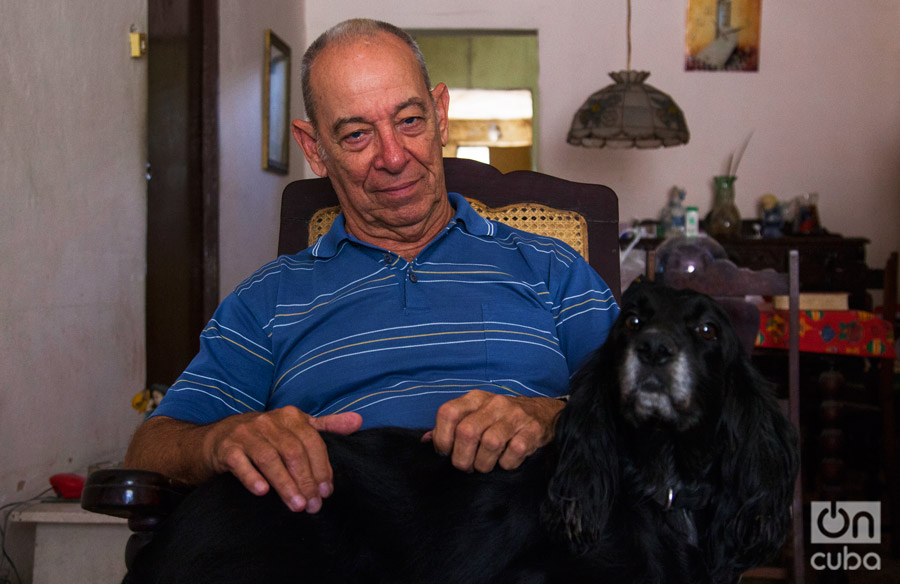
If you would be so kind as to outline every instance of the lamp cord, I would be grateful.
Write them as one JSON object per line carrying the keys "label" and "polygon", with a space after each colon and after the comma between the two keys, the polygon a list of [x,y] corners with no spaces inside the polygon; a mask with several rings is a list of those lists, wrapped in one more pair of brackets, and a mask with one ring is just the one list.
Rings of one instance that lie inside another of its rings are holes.
{"label": "lamp cord", "polygon": [[626,70],[630,72],[631,54],[631,0],[627,0],[627,63]]}

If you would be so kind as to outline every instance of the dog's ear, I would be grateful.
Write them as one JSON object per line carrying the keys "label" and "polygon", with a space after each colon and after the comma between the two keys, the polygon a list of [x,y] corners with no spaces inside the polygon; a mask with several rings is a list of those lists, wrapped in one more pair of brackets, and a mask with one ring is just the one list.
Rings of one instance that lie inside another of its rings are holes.
{"label": "dog's ear", "polygon": [[793,488],[799,465],[798,440],[796,431],[781,410],[768,383],[751,364],[742,352],[727,374],[724,407],[717,432],[717,447],[723,450],[721,469],[721,494],[717,503],[710,536],[710,551],[715,569],[743,571],[768,560],[780,549],[789,528]]}
{"label": "dog's ear", "polygon": [[565,538],[575,554],[588,554],[596,545],[605,526],[616,494],[619,474],[619,462],[617,457],[615,423],[611,410],[614,406],[609,398],[615,387],[616,372],[613,362],[613,343],[607,341],[573,377],[569,401],[558,419],[553,447],[558,451],[558,462],[548,488],[548,497],[541,506],[542,519],[552,532]]}

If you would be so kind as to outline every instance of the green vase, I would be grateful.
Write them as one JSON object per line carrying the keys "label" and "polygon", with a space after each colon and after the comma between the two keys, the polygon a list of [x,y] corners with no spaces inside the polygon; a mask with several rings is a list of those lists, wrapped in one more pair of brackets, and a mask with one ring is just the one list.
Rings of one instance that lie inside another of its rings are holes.
{"label": "green vase", "polygon": [[738,210],[734,203],[735,193],[734,184],[737,176],[714,176],[715,190],[715,198],[713,207],[709,217],[707,232],[711,237],[718,239],[732,239],[739,238],[741,234],[741,218]]}

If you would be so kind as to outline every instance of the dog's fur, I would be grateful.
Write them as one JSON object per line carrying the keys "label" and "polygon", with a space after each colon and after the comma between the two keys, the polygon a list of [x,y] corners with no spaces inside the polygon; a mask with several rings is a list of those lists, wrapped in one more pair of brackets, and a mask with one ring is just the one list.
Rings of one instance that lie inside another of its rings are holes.
{"label": "dog's fur", "polygon": [[291,513],[274,494],[256,498],[228,475],[198,489],[176,511],[137,558],[126,582],[226,582],[431,583],[731,583],[745,570],[766,560],[778,550],[788,527],[792,488],[798,465],[796,434],[742,349],[725,313],[707,296],[650,285],[633,285],[625,294],[621,314],[606,342],[574,377],[570,400],[557,421],[555,439],[515,470],[470,475],[456,470],[413,430],[380,429],[326,438],[334,471],[335,491],[317,515]]}

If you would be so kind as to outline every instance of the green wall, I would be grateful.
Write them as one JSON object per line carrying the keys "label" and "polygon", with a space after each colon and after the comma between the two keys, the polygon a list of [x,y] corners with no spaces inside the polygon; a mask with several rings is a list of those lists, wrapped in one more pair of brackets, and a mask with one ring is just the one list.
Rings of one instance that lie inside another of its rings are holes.
{"label": "green wall", "polygon": [[528,89],[532,91],[533,105],[533,136],[532,157],[537,152],[539,99],[538,90],[538,39],[536,31],[411,31],[426,59],[432,84],[443,82],[449,87],[477,89]]}

